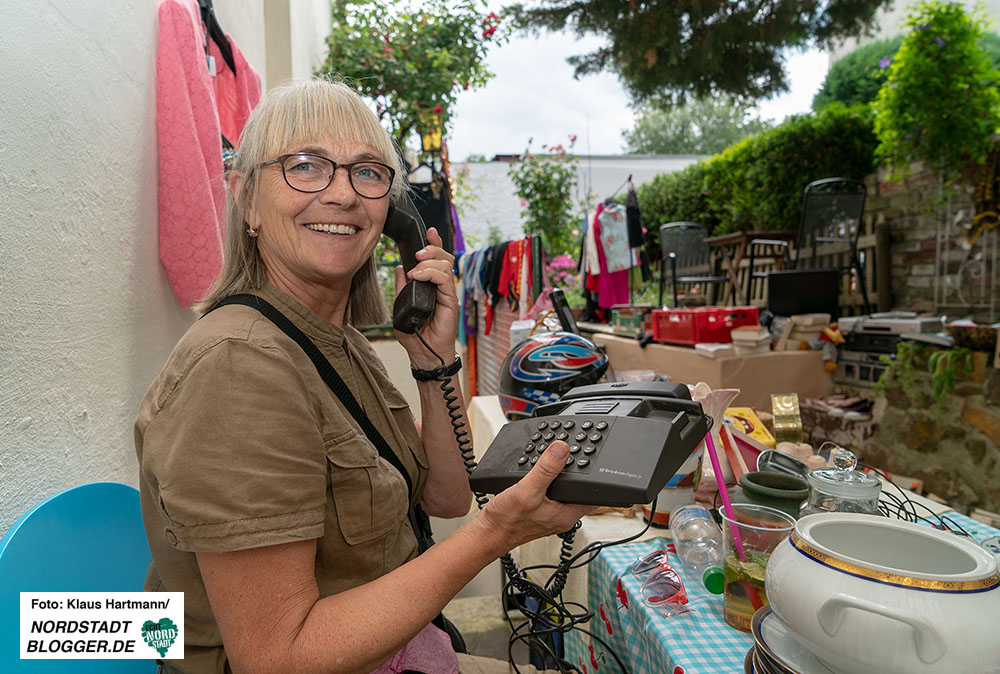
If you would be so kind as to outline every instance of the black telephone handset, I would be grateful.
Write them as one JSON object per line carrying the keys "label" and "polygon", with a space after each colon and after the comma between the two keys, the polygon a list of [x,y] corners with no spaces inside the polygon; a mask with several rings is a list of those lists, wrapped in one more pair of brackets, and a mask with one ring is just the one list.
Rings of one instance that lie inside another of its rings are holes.
{"label": "black telephone handset", "polygon": [[[389,204],[390,205],[383,233],[397,244],[404,270],[408,272],[417,264],[416,252],[427,245],[426,228],[409,195],[404,192]],[[433,313],[436,303],[437,288],[433,283],[426,281],[408,280],[395,299],[392,313],[393,317],[393,328],[404,333],[415,333]]]}
{"label": "black telephone handset", "polygon": [[572,503],[622,507],[650,503],[707,435],[710,423],[700,403],[692,400],[686,386],[678,383],[646,382],[616,382],[571,388],[559,401],[536,408],[535,417],[510,422],[503,426],[469,478],[473,492],[496,494],[519,481],[554,440],[564,440],[571,448],[564,470],[550,485],[546,495],[555,500]]}

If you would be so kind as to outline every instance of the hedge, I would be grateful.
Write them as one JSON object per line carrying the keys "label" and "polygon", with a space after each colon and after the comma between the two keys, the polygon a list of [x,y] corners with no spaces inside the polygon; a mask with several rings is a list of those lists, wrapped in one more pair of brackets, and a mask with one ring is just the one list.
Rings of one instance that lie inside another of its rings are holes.
{"label": "hedge", "polygon": [[803,188],[813,180],[834,176],[861,179],[875,170],[873,152],[876,145],[870,114],[866,106],[850,108],[834,103],[818,114],[793,116],[779,126],[736,143],[719,154],[677,172],[661,175],[638,188],[643,220],[649,230],[649,244],[658,251],[658,229],[661,224],[682,220],[702,223],[712,236],[738,231],[793,231],[798,228]]}

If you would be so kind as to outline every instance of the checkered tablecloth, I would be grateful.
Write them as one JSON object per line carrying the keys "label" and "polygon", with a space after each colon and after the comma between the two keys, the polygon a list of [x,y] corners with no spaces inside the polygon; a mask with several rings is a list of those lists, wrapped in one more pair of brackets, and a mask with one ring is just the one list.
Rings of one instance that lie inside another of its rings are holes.
{"label": "checkered tablecloth", "polygon": [[[604,549],[592,563],[589,573],[588,606],[597,614],[588,628],[609,646],[626,665],[630,674],[742,674],[745,655],[753,644],[752,636],[732,628],[723,621],[723,596],[710,594],[701,583],[685,572],[669,541],[664,539],[655,539]],[[627,572],[634,561],[660,547],[667,549],[670,564],[681,574],[693,612],[666,619],[655,610],[642,604],[640,592],[641,581]],[[586,674],[619,673],[619,669],[610,653],[595,639],[589,639],[578,633],[571,633],[566,639],[566,657]],[[617,579],[621,579],[624,598],[619,598],[617,591]]]}
{"label": "checkered tablecloth", "polygon": [[[742,674],[744,658],[753,644],[752,636],[732,628],[723,620],[723,596],[710,594],[699,581],[684,569],[669,540],[657,538],[604,549],[590,565],[586,604],[596,615],[586,627],[606,644],[575,631],[566,636],[565,658],[576,664],[584,674],[618,674],[620,670],[608,649],[613,650],[626,666],[628,674]],[[694,612],[666,618],[642,603],[640,592],[641,581],[627,572],[634,561],[660,547],[667,549],[670,565],[680,573]],[[979,542],[1000,535],[1000,531],[954,511],[941,513],[949,527],[958,525]],[[622,581],[624,600],[616,592],[618,578]]]}

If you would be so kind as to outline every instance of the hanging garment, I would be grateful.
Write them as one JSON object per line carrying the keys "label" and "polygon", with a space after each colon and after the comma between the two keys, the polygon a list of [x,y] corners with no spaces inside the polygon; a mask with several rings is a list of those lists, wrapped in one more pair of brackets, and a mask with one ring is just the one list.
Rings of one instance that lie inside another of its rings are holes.
{"label": "hanging garment", "polygon": [[625,208],[616,202],[604,206],[599,218],[600,226],[600,245],[603,250],[607,271],[614,272],[630,269],[634,264],[634,259],[629,241],[626,213]]}
{"label": "hanging garment", "polygon": [[[230,37],[237,69],[235,75],[224,66],[217,76],[222,82],[214,82],[206,59],[204,31],[197,2],[193,0],[163,0],[158,9],[159,24],[156,99],[157,106],[158,204],[160,258],[179,305],[188,306],[202,298],[220,271],[222,262],[222,243],[221,218],[225,201],[220,115],[215,92],[221,91],[227,139],[236,142],[245,119],[260,98],[260,80]],[[210,39],[208,52],[221,64],[221,53]]]}
{"label": "hanging garment", "polygon": [[[600,272],[597,276],[597,303],[600,308],[608,309],[617,304],[629,304],[629,287],[628,283],[629,267],[611,271],[608,266],[607,257],[608,250],[602,245],[605,240],[604,226],[607,221],[613,229],[619,226],[619,219],[615,217],[604,218],[614,209],[606,206],[595,219],[594,228],[600,266]],[[620,240],[625,231],[622,226],[617,235]],[[620,219],[622,225],[624,225],[624,214],[622,211]]]}

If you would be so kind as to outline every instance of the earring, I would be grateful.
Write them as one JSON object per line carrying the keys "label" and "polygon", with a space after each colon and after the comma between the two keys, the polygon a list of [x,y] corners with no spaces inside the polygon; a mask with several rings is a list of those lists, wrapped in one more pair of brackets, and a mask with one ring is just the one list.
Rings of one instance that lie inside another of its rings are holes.
{"label": "earring", "polygon": [[257,238],[258,236],[259,231],[259,227],[255,229],[251,227],[253,226],[248,225],[247,230],[248,233],[251,238]]}

